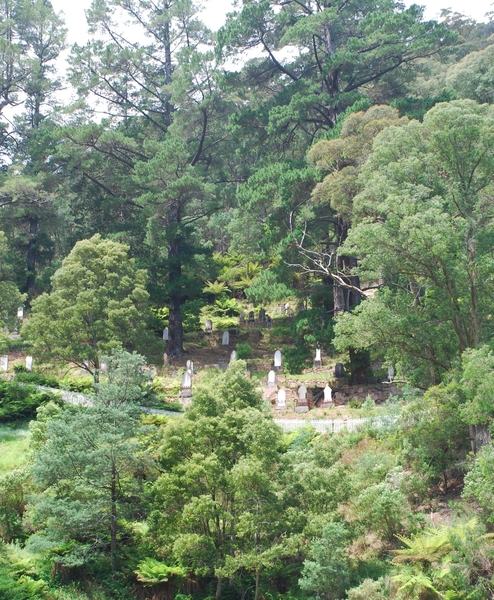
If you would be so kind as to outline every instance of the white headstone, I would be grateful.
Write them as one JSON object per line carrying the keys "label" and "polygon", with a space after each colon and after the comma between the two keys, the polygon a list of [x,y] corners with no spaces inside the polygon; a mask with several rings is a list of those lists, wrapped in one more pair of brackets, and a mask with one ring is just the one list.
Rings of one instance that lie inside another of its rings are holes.
{"label": "white headstone", "polygon": [[18,307],[17,312],[17,318],[19,319],[23,319],[24,315],[24,309],[21,305],[21,307]]}
{"label": "white headstone", "polygon": [[206,319],[205,329],[207,333],[211,333],[212,331],[212,322],[209,318],[207,321]]}
{"label": "white headstone", "polygon": [[281,353],[278,349],[274,354],[274,367],[281,367],[282,363],[282,360]]}
{"label": "white headstone", "polygon": [[324,400],[325,404],[327,402],[331,403],[332,401],[332,390],[329,386],[328,383],[324,389]]}
{"label": "white headstone", "polygon": [[316,355],[315,360],[320,362],[321,360],[321,349],[317,348],[319,349],[316,349]]}
{"label": "white headstone", "polygon": [[33,359],[33,357],[31,356],[26,356],[25,360],[26,366],[26,370],[28,371],[32,371]]}
{"label": "white headstone", "polygon": [[276,374],[274,370],[270,370],[268,374],[268,386],[272,386],[276,384]]}
{"label": "white headstone", "polygon": [[4,356],[0,356],[0,371],[6,372],[8,371],[8,367],[9,359],[8,355],[2,355]]}
{"label": "white headstone", "polygon": [[237,354],[235,350],[234,349],[231,353],[230,358],[230,362],[232,362],[236,360],[236,354]]}
{"label": "white headstone", "polygon": [[298,391],[298,395],[299,401],[306,401],[307,395],[307,389],[305,385],[301,385]]}
{"label": "white headstone", "polygon": [[277,400],[277,404],[278,408],[285,408],[286,406],[286,394],[285,390],[281,389],[279,391],[278,389]]}
{"label": "white headstone", "polygon": [[395,375],[395,371],[393,366],[389,366],[388,369],[388,380],[392,382],[394,379]]}
{"label": "white headstone", "polygon": [[190,389],[192,385],[192,375],[189,369],[183,374],[182,379],[182,389]]}
{"label": "white headstone", "polygon": [[223,334],[222,339],[222,345],[224,346],[228,346],[229,344],[229,332],[227,331],[226,330]]}
{"label": "white headstone", "polygon": [[169,339],[169,328],[167,327],[165,327],[163,331],[163,339],[164,341],[168,341]]}

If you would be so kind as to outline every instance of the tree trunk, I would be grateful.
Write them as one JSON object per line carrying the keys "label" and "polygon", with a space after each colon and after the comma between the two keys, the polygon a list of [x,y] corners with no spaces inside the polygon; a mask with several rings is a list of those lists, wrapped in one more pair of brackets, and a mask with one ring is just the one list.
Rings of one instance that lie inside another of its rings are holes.
{"label": "tree trunk", "polygon": [[259,593],[259,589],[260,573],[259,569],[256,569],[255,588],[255,593],[254,600],[258,600]]}
{"label": "tree trunk", "polygon": [[116,485],[117,481],[115,464],[113,462],[111,473],[111,521],[110,525],[111,531],[111,543],[110,548],[111,566],[112,572],[115,572],[115,560],[117,540],[117,494]]}
{"label": "tree trunk", "polygon": [[221,597],[222,589],[222,577],[218,577],[217,579],[216,596],[215,594],[216,599],[219,599]]}
{"label": "tree trunk", "polygon": [[180,281],[182,273],[181,264],[181,244],[182,240],[180,236],[176,235],[169,249],[169,332],[169,338],[167,346],[167,353],[170,358],[183,356],[183,331],[181,311],[182,297],[180,286]]}
{"label": "tree trunk", "polygon": [[29,235],[27,257],[27,269],[28,273],[27,277],[26,286],[27,292],[30,298],[32,297],[35,285],[36,269],[36,260],[37,250],[36,245],[37,241],[38,221],[38,216],[32,216],[29,220]]}

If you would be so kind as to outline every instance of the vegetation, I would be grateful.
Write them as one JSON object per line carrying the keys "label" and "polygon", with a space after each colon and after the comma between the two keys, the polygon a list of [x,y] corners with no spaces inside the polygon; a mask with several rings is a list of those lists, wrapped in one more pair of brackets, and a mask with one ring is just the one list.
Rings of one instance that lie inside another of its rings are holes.
{"label": "vegetation", "polygon": [[[10,366],[0,377],[0,598],[12,600],[234,600],[481,600],[494,598],[494,345],[492,298],[494,294],[494,20],[479,23],[446,9],[439,22],[424,20],[422,8],[388,0],[246,0],[236,3],[217,33],[205,28],[195,1],[95,0],[86,12],[91,39],[68,50],[69,73],[57,73],[58,57],[66,47],[64,24],[48,0],[8,0],[0,6],[0,355],[9,354]],[[304,381],[313,401],[329,380],[336,396],[344,389],[358,390],[343,406],[310,412],[342,426],[355,414],[365,419],[358,430],[320,435],[310,424],[285,435],[273,419],[276,387],[263,390],[275,350],[282,350],[283,362],[276,385],[293,384],[287,404]],[[192,400],[179,388],[186,368],[193,377]],[[370,390],[366,386],[393,391],[384,407]],[[75,99],[63,103],[60,86],[71,88]],[[324,367],[314,366],[314,349],[322,351]],[[343,363],[344,377],[331,378],[336,363]],[[235,348],[237,358],[223,371],[225,359]],[[228,329],[230,346],[223,347],[221,336]]]}

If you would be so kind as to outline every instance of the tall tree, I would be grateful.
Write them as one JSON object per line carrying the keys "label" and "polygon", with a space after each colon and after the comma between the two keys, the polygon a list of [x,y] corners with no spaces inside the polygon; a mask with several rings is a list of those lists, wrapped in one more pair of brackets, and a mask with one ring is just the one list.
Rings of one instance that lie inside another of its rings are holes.
{"label": "tall tree", "polygon": [[354,209],[361,219],[351,231],[342,251],[359,259],[358,273],[363,280],[381,281],[381,287],[373,298],[362,303],[353,314],[343,315],[336,326],[337,342],[340,350],[349,344],[361,348],[380,347],[393,362],[400,362],[412,378],[420,377],[433,383],[466,348],[474,348],[492,337],[491,311],[488,299],[492,294],[492,255],[494,235],[492,230],[493,154],[492,106],[465,100],[439,104],[427,113],[423,123],[411,122],[406,127],[385,129],[375,141],[373,151],[362,171],[363,191],[355,198]]}
{"label": "tall tree", "polygon": [[268,84],[277,96],[277,104],[269,109],[269,127],[280,134],[289,132],[294,128],[302,128],[312,139],[321,130],[329,130],[335,126],[338,114],[354,103],[364,93],[376,99],[390,98],[394,89],[413,75],[412,65],[417,59],[430,56],[455,40],[455,35],[434,21],[423,22],[423,9],[416,5],[406,8],[393,0],[368,0],[361,2],[342,0],[290,0],[286,1],[268,0],[263,1],[245,0],[241,8],[230,15],[226,24],[219,32],[219,49],[229,56],[235,56],[254,49],[260,56],[249,61],[243,72],[249,85],[265,89]]}

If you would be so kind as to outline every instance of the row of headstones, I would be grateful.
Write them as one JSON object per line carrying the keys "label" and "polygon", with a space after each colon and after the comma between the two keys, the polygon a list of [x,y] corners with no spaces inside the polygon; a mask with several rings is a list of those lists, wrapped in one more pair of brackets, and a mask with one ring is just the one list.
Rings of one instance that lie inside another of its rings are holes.
{"label": "row of headstones", "polygon": [[[243,310],[239,315],[239,320],[241,324],[245,323],[247,317],[248,323],[254,323],[256,319],[254,311],[250,311],[247,315]],[[266,322],[269,327],[271,324],[271,318],[268,314],[267,316],[264,308],[259,310],[258,321],[262,323]]]}
{"label": "row of headstones", "polygon": [[[307,389],[305,385],[301,385],[298,390],[298,406],[307,406]],[[279,389],[277,393],[277,408],[280,409],[286,408],[286,391],[283,389]],[[324,396],[323,400],[324,404],[328,404],[332,403],[332,390],[327,383],[323,391]],[[269,385],[269,377],[275,375],[272,370],[268,376],[268,387]]]}
{"label": "row of headstones", "polygon": [[[4,356],[0,356],[0,371],[5,372],[9,371],[8,370],[9,360],[9,356],[7,355],[2,355]],[[27,371],[32,371],[33,360],[33,356],[26,356],[25,360],[26,368]]]}

